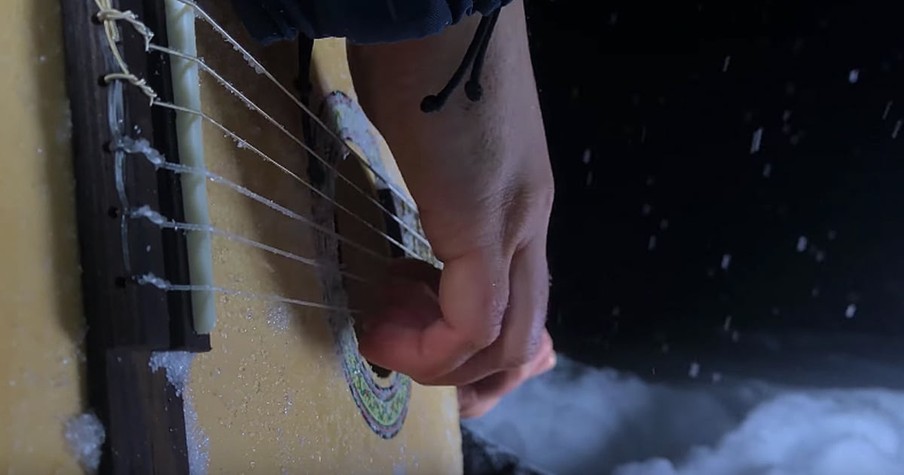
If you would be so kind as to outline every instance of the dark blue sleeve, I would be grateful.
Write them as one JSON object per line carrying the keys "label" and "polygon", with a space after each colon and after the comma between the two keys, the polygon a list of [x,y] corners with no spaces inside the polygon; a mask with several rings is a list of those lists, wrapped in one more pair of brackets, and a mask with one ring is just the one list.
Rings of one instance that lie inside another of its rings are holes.
{"label": "dark blue sleeve", "polygon": [[420,38],[442,31],[445,27],[457,23],[464,17],[478,12],[486,16],[506,4],[511,0],[232,0],[236,10],[253,37],[263,43],[293,38],[300,33],[311,38],[343,37],[354,43],[378,43]]}

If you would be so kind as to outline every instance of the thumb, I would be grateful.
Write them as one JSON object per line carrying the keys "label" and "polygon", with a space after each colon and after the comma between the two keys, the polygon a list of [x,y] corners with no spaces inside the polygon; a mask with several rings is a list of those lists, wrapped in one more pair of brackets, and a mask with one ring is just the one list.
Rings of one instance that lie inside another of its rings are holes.
{"label": "thumb", "polygon": [[428,282],[430,273],[421,274],[419,280],[394,281],[382,307],[369,317],[366,329],[359,338],[360,351],[369,360],[381,366],[407,374],[421,382],[432,380],[455,369],[477,352],[493,343],[499,335],[508,298],[508,261],[479,250],[447,262],[439,280],[439,295],[434,294]]}

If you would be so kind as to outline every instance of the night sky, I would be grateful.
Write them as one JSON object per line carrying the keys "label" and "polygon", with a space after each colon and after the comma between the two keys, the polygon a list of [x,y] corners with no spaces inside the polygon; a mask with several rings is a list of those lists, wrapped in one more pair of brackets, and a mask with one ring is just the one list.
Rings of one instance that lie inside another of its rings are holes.
{"label": "night sky", "polygon": [[904,333],[904,56],[903,11],[893,2],[864,3],[752,1],[586,2],[535,0],[527,2],[533,56],[557,187],[549,247],[552,283],[549,323],[558,350],[584,361],[632,370],[649,377],[684,377],[695,363],[749,369],[755,375],[778,364],[812,372],[806,361],[828,346],[861,358],[904,362],[904,349],[892,348]]}

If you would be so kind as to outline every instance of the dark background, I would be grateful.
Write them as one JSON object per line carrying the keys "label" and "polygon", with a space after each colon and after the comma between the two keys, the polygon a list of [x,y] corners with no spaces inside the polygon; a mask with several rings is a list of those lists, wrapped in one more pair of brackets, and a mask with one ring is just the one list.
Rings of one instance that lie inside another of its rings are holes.
{"label": "dark background", "polygon": [[[560,0],[529,0],[527,4],[532,53],[557,186],[549,246],[552,286],[548,326],[559,351],[586,362],[632,370],[650,378],[687,378],[692,365],[701,365],[705,374],[732,373],[797,381],[796,374],[833,373],[832,384],[844,379],[856,384],[888,383],[863,374],[850,361],[904,362],[904,350],[897,347],[904,330],[904,128],[895,134],[904,116],[904,12],[895,2],[853,3],[773,1],[571,2]],[[751,152],[756,130],[762,129],[760,151]],[[802,236],[807,240],[806,250],[797,251]],[[723,255],[731,255],[727,269],[722,268]]]}

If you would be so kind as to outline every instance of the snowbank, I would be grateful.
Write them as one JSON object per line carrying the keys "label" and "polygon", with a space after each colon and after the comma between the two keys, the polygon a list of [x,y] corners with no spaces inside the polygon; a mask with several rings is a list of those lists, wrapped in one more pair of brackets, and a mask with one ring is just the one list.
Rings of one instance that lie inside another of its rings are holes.
{"label": "snowbank", "polygon": [[755,381],[678,385],[650,384],[614,371],[591,368],[562,358],[556,370],[524,385],[484,418],[467,423],[477,433],[515,452],[526,461],[553,473],[612,473],[616,475],[851,475],[898,475],[904,465],[904,392],[877,390],[811,390],[783,388]]}

